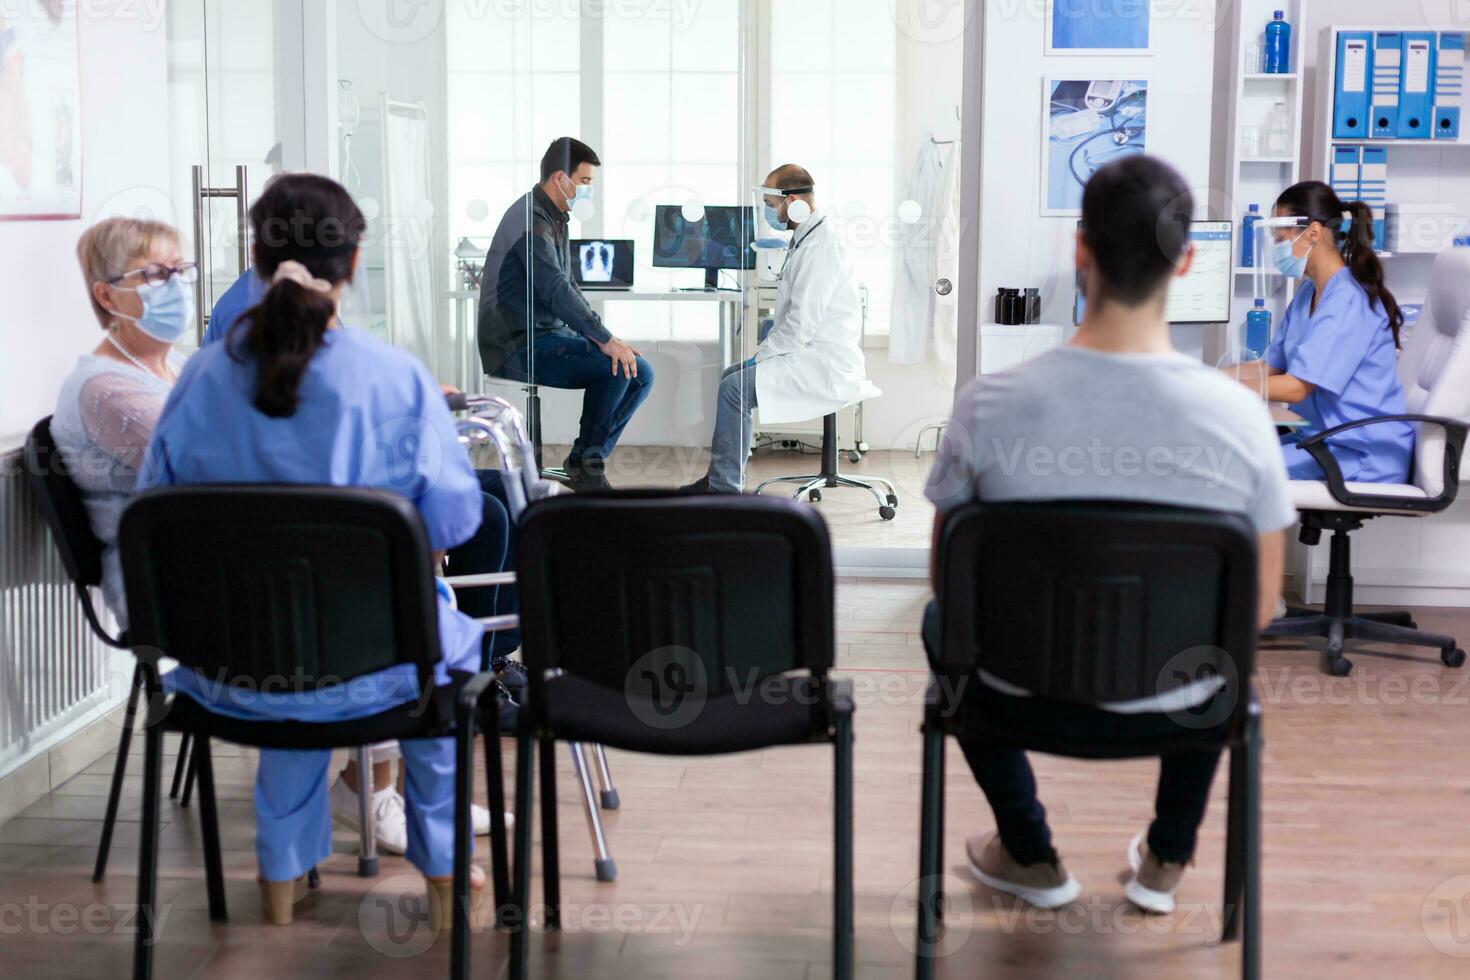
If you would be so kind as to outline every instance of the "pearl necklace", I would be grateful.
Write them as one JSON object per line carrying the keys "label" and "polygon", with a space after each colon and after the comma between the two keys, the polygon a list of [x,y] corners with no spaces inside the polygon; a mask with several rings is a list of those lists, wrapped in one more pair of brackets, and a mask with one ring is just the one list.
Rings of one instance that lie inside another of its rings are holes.
{"label": "pearl necklace", "polygon": [[109,332],[107,339],[111,346],[121,354],[130,362],[141,370],[154,376],[167,383],[173,381],[172,372],[168,375],[162,374],[154,370],[146,364],[117,339],[115,334]]}

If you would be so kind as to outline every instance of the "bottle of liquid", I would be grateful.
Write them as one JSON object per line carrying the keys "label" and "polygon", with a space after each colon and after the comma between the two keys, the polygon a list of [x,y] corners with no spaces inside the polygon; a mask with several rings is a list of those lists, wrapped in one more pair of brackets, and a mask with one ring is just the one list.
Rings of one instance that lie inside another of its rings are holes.
{"label": "bottle of liquid", "polygon": [[1272,318],[1271,312],[1265,308],[1265,299],[1257,297],[1254,302],[1254,308],[1247,314],[1241,361],[1259,360],[1264,357],[1269,344]]}
{"label": "bottle of liquid", "polygon": [[1255,268],[1255,226],[1261,218],[1259,204],[1250,204],[1242,223],[1241,266],[1245,268]]}
{"label": "bottle of liquid", "polygon": [[1276,10],[1272,21],[1267,26],[1265,32],[1264,71],[1268,74],[1290,74],[1291,25],[1284,19],[1284,11]]}
{"label": "bottle of liquid", "polygon": [[1277,101],[1267,119],[1265,151],[1267,157],[1283,158],[1291,155],[1289,146],[1291,126],[1291,116],[1284,101]]}

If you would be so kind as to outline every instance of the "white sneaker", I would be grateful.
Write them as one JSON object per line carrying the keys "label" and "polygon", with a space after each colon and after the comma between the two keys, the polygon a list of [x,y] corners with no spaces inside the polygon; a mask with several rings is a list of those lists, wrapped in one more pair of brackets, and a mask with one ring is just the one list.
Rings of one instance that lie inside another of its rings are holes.
{"label": "white sneaker", "polygon": [[[393,786],[373,793],[371,801],[377,849],[396,854],[406,853],[406,817],[403,800]],[[358,795],[339,777],[329,792],[333,819],[351,831],[361,833],[358,817]]]}
{"label": "white sneaker", "polygon": [[[491,815],[488,809],[472,802],[471,807],[473,829],[476,836],[488,836],[491,832]],[[514,828],[514,813],[510,811],[504,813],[506,832],[510,833]]]}

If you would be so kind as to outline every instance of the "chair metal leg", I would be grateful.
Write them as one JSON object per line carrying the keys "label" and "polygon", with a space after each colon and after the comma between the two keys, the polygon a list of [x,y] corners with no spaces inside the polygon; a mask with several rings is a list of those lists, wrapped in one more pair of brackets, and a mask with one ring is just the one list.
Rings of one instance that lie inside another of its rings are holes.
{"label": "chair metal leg", "polygon": [[157,938],[155,934],[158,857],[158,842],[162,769],[162,732],[160,726],[151,725],[145,733],[144,777],[137,889],[138,922],[135,937],[133,980],[150,980],[152,967],[152,955]]}
{"label": "chair metal leg", "polygon": [[169,792],[169,799],[175,799],[179,797],[180,791],[188,765],[192,740],[192,733],[185,732],[182,736],[180,741],[172,780]]}
{"label": "chair metal leg", "polygon": [[106,810],[92,879],[94,883],[102,881],[106,871],[111,841],[124,780],[142,681],[141,668],[135,666],[125,711],[123,727],[120,734],[116,760],[111,782]]}
{"label": "chair metal leg", "polygon": [[360,849],[358,863],[358,877],[376,877],[379,871],[379,863],[376,845],[375,817],[372,806],[373,792],[373,770],[370,745],[356,747],[355,754],[358,776],[358,815],[360,831]]}
{"label": "chair metal leg", "polygon": [[927,705],[923,734],[920,838],[920,860],[917,901],[916,976],[919,980],[930,980],[934,974],[934,957],[941,937],[942,923],[942,890],[940,884],[942,869],[942,814],[944,806],[944,787],[942,765],[944,749],[944,736],[939,723],[937,705]]}
{"label": "chair metal leg", "polygon": [[1242,890],[1245,870],[1244,856],[1246,765],[1244,746],[1234,746],[1230,751],[1230,766],[1226,845],[1222,907],[1222,943],[1236,942],[1240,936]]}
{"label": "chair metal leg", "polygon": [[598,882],[613,882],[616,878],[617,868],[608,848],[590,777],[583,753],[582,743],[570,743],[574,769],[579,785],[587,818],[588,827],[595,853],[595,873]]}
{"label": "chair metal leg", "polygon": [[218,812],[212,766],[212,759],[208,737],[202,734],[192,744],[192,768],[197,774],[200,798],[200,813],[206,871],[209,912],[211,921],[220,922],[228,921],[218,822]]}
{"label": "chair metal leg", "polygon": [[470,713],[462,707],[457,712],[455,742],[453,872],[453,906],[451,920],[451,977],[455,980],[467,980],[469,975],[470,935],[470,844],[473,833],[471,821],[471,786],[473,759],[474,727]]}
{"label": "chair metal leg", "polygon": [[852,816],[853,794],[852,716],[850,704],[846,709],[833,712],[835,756],[834,836],[835,840],[834,929],[833,980],[850,980],[853,971],[854,907],[853,884],[853,820]]}
{"label": "chair metal leg", "polygon": [[188,760],[185,766],[185,778],[182,792],[179,799],[180,808],[189,808],[192,799],[196,775],[195,763],[197,754],[195,741],[191,740],[189,748]]}
{"label": "chair metal leg", "polygon": [[515,802],[516,810],[515,851],[513,867],[514,882],[512,900],[509,976],[513,980],[524,980],[527,974],[530,926],[530,907],[529,898],[531,865],[531,823],[533,808],[533,737],[521,734],[517,739],[516,783]]}
{"label": "chair metal leg", "polygon": [[1257,980],[1261,975],[1260,879],[1261,841],[1260,829],[1262,732],[1260,705],[1251,705],[1246,726],[1244,790],[1245,807],[1243,848],[1245,852],[1243,942],[1242,947],[1242,976],[1247,980]]}
{"label": "chair metal leg", "polygon": [[619,795],[611,775],[605,747],[601,745],[593,746],[597,765],[598,777],[600,789],[600,801],[603,809],[612,810],[617,810],[620,805]]}
{"label": "chair metal leg", "polygon": [[509,854],[505,818],[505,795],[501,754],[500,735],[497,729],[497,709],[492,705],[489,711],[488,724],[483,725],[487,795],[491,819],[492,885],[495,904],[495,922],[497,928],[505,928],[510,910],[511,892],[509,873]]}
{"label": "chair metal leg", "polygon": [[[540,741],[540,778],[542,837],[543,893],[546,915],[544,927],[548,931],[560,929],[559,835],[557,819],[556,768],[556,741],[546,737]],[[573,744],[574,759],[578,752],[578,747]]]}

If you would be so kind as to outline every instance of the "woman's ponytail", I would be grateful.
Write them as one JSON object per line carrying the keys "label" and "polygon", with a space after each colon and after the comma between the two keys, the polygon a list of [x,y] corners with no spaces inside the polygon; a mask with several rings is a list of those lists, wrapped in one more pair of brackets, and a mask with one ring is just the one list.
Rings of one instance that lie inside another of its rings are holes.
{"label": "woman's ponytail", "polygon": [[242,363],[247,354],[255,359],[257,370],[256,408],[269,417],[290,417],[297,409],[302,378],[337,315],[336,290],[352,279],[359,245],[366,231],[366,219],[345,189],[330,179],[310,174],[291,174],[274,178],[249,213],[255,240],[256,276],[270,283],[263,299],[231,325],[226,342],[230,356]]}
{"label": "woman's ponytail", "polygon": [[299,384],[336,314],[336,302],[329,294],[304,286],[295,280],[283,278],[273,283],[260,303],[245,314],[241,322],[251,322],[251,327],[244,346],[255,358],[257,369],[256,408],[268,417],[281,418],[293,416],[299,402]]}
{"label": "woman's ponytail", "polygon": [[[1368,296],[1372,307],[1382,307],[1397,347],[1404,318],[1396,299],[1386,286],[1383,266],[1374,249],[1373,209],[1363,201],[1344,203],[1330,186],[1320,181],[1304,181],[1290,187],[1277,199],[1276,208],[1284,214],[1309,219],[1320,224],[1331,233],[1353,276]],[[1351,225],[1344,230],[1344,214],[1351,215]]]}
{"label": "woman's ponytail", "polygon": [[1363,201],[1354,201],[1345,205],[1352,218],[1343,247],[1343,255],[1354,277],[1363,288],[1373,305],[1383,307],[1397,348],[1404,319],[1395,297],[1386,287],[1383,265],[1374,248],[1374,218],[1371,206]]}

